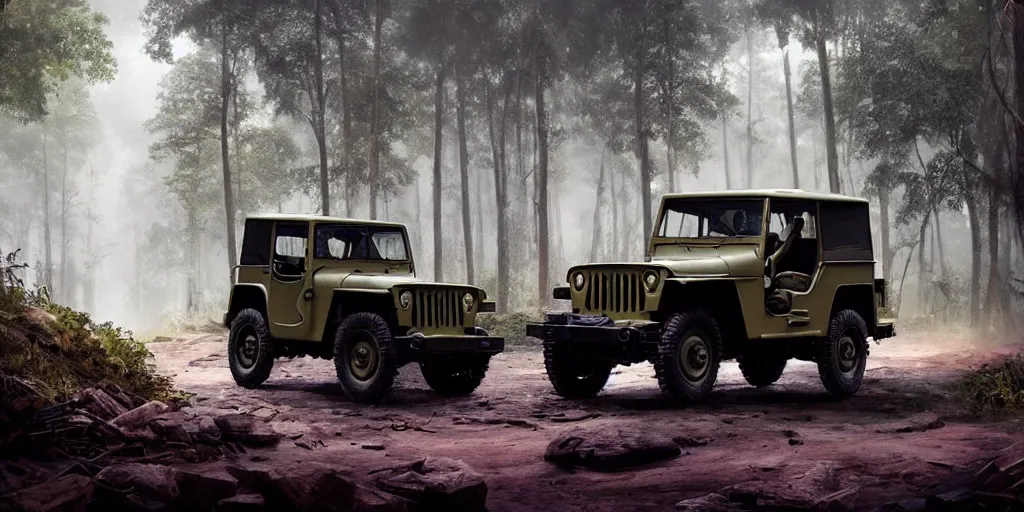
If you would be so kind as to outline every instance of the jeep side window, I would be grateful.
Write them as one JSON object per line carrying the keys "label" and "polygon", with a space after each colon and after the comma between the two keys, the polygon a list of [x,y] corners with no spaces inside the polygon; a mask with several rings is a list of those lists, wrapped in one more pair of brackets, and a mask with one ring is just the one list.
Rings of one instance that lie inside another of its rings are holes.
{"label": "jeep side window", "polygon": [[403,233],[392,229],[381,229],[370,232],[367,228],[361,227],[323,225],[316,228],[316,258],[341,260],[404,261],[408,260],[408,254]]}
{"label": "jeep side window", "polygon": [[308,227],[304,225],[296,225],[278,224],[276,233],[274,247],[274,263],[275,269],[280,275],[295,276],[302,275],[305,270],[305,260],[308,238]]}

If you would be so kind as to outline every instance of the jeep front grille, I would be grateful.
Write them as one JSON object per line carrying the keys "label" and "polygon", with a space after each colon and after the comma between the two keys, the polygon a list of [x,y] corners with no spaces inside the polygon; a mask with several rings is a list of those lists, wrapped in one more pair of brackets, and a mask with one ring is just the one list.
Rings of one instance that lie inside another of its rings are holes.
{"label": "jeep front grille", "polygon": [[418,327],[444,328],[449,327],[461,327],[464,323],[465,312],[461,298],[464,292],[452,290],[415,290],[412,305],[412,317],[414,325]]}
{"label": "jeep front grille", "polygon": [[592,311],[623,313],[644,312],[646,305],[646,298],[642,280],[642,271],[611,271],[601,272],[589,271],[584,273],[589,287],[585,296],[585,309]]}

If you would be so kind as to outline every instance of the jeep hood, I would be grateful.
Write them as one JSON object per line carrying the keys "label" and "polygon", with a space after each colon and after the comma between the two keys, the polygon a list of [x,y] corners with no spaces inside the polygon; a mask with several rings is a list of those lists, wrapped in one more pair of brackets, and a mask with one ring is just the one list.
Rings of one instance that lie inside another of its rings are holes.
{"label": "jeep hood", "polygon": [[660,251],[650,262],[622,263],[600,263],[580,265],[571,268],[567,277],[571,280],[572,273],[579,270],[602,271],[600,270],[658,268],[667,270],[671,277],[681,278],[690,277],[758,277],[763,271],[763,265],[758,256],[755,246],[741,246],[716,248],[708,247],[674,247],[668,251]]}
{"label": "jeep hood", "polygon": [[413,287],[440,288],[446,288],[464,290],[479,290],[481,299],[486,297],[482,290],[474,286],[457,284],[438,283],[420,279],[410,275],[404,275],[377,273],[353,273],[338,269],[325,269],[316,274],[315,278],[316,282],[331,282],[334,288],[370,290],[388,290],[401,285]]}

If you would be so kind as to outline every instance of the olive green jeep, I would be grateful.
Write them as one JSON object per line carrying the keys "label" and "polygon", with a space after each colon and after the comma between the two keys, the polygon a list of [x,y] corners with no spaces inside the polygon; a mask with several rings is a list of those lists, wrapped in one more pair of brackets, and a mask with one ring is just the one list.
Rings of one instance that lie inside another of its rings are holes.
{"label": "olive green jeep", "polygon": [[480,288],[418,280],[406,230],[401,224],[301,215],[250,216],[245,222],[242,248],[223,325],[230,328],[228,347],[230,370],[238,386],[256,388],[269,377],[275,358],[308,356],[334,360],[337,375],[346,394],[360,402],[377,402],[389,392],[401,365],[417,361],[428,385],[441,394],[461,395],[473,392],[483,380],[492,356],[504,350],[504,340],[474,325],[477,313],[494,311],[495,305]]}
{"label": "olive green jeep", "polygon": [[527,324],[527,335],[543,340],[546,371],[558,395],[577,399],[595,395],[606,385],[614,365],[652,361],[661,391],[684,402],[706,399],[715,384],[721,360],[736,359],[747,382],[756,387],[768,386],[779,380],[789,359],[816,362],[823,385],[832,396],[849,397],[859,389],[864,375],[869,341],[895,336],[893,321],[879,317],[886,301],[885,280],[875,278],[868,201],[858,198],[793,190],[751,190],[664,195],[644,263],[592,264],[574,266],[567,272],[568,285],[554,288],[554,299],[571,300],[572,311],[548,313],[544,322]]}

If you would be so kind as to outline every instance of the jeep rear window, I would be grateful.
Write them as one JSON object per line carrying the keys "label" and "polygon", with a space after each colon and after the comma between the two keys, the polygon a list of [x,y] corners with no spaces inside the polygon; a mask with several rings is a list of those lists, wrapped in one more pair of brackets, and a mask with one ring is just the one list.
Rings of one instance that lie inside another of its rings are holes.
{"label": "jeep rear window", "polygon": [[349,260],[405,261],[409,259],[408,253],[403,232],[392,228],[373,228],[339,225],[321,225],[316,228],[316,258]]}
{"label": "jeep rear window", "polygon": [[764,199],[738,200],[675,199],[666,202],[657,236],[668,238],[743,237],[756,237],[761,235]]}

